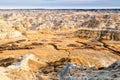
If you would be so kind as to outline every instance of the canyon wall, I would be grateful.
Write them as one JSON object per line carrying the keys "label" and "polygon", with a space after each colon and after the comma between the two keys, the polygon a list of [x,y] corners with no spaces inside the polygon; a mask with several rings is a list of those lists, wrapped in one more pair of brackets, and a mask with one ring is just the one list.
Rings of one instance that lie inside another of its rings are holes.
{"label": "canyon wall", "polygon": [[92,29],[79,29],[81,30],[76,30],[78,31],[74,32],[74,36],[77,36],[81,38],[84,38],[92,40],[99,40],[97,41],[102,40],[106,40],[119,41],[120,39],[120,31],[118,30],[112,30],[106,29],[106,30]]}

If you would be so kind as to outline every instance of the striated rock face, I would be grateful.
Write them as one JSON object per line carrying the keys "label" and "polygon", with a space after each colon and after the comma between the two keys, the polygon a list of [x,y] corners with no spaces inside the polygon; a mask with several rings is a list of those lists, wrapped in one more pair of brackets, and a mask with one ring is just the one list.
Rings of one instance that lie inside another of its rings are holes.
{"label": "striated rock face", "polygon": [[80,38],[84,38],[92,40],[108,40],[119,41],[120,39],[120,31],[118,30],[108,30],[110,29],[106,30],[108,29],[103,30],[95,29],[83,29],[79,30],[75,32],[74,31],[74,36],[79,36]]}

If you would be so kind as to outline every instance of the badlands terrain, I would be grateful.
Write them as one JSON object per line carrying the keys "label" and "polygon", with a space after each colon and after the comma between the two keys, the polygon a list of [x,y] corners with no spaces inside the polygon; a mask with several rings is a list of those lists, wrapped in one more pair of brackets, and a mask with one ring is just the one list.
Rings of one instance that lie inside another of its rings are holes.
{"label": "badlands terrain", "polygon": [[0,10],[0,80],[120,80],[120,10],[112,9],[114,10],[57,10],[37,10],[39,9],[31,10]]}

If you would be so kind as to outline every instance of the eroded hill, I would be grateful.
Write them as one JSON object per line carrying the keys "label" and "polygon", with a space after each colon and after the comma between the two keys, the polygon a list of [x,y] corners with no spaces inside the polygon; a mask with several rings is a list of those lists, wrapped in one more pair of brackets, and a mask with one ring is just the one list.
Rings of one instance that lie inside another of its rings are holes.
{"label": "eroded hill", "polygon": [[107,12],[77,11],[79,12],[73,11],[42,11],[44,12],[37,10],[6,10],[4,11],[0,11],[0,67],[0,79],[5,80],[62,80],[66,79],[79,80],[88,79],[88,80],[105,78],[106,79],[120,79],[119,73],[119,69],[120,51],[120,13],[111,12]]}

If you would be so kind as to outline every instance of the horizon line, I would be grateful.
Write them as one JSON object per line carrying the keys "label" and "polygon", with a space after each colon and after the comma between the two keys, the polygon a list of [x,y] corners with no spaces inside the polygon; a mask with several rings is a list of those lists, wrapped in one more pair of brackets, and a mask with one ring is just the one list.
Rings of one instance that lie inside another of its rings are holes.
{"label": "horizon line", "polygon": [[120,9],[120,7],[31,7],[27,6],[17,7],[19,6],[13,7],[6,7],[0,6],[0,9]]}

